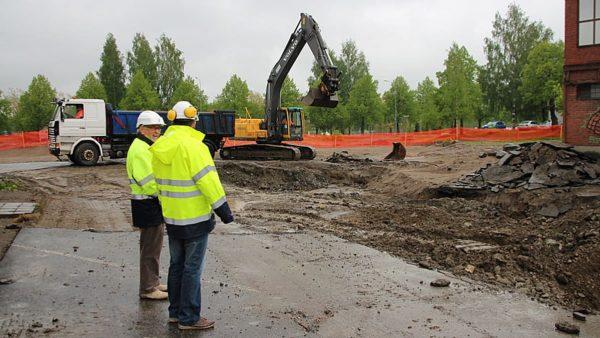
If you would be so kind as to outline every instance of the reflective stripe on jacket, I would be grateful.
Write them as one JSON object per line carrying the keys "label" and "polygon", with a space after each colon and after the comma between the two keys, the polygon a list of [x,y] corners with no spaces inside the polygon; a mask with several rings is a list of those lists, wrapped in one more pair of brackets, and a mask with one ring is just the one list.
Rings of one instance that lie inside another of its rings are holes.
{"label": "reflective stripe on jacket", "polygon": [[152,141],[142,135],[138,135],[131,145],[128,151],[126,163],[127,172],[130,185],[131,193],[132,218],[134,226],[142,228],[150,227],[159,225],[163,223],[161,207],[157,198],[158,190],[151,167],[152,153],[148,150]]}
{"label": "reflective stripe on jacket", "polygon": [[152,170],[152,153],[149,151],[150,145],[137,137],[131,145],[127,154],[126,167],[132,196],[131,199],[140,200],[149,199],[158,195],[158,191]]}
{"label": "reflective stripe on jacket", "polygon": [[153,155],[152,166],[158,189],[158,194],[162,207],[165,224],[176,226],[196,225],[207,221],[207,231],[211,231],[214,226],[213,211],[226,203],[226,197],[209,150],[203,142],[204,134],[188,126],[172,125],[166,130],[165,134],[149,148]]}

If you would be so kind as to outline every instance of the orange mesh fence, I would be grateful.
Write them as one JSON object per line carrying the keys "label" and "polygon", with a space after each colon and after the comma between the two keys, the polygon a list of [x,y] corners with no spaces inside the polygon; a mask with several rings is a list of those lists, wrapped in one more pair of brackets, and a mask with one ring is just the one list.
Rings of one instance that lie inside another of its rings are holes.
{"label": "orange mesh fence", "polygon": [[[451,128],[438,130],[403,133],[383,133],[340,135],[306,135],[301,143],[318,148],[340,148],[382,146],[389,146],[394,142],[402,142],[405,146],[418,145],[428,145],[436,142],[456,140],[463,141],[487,141],[516,142],[561,137],[561,126],[549,126],[545,127],[506,129]],[[0,135],[0,150],[4,150],[47,145],[47,130],[17,133],[6,135]],[[254,143],[251,141],[243,141],[227,140],[225,145],[230,146]]]}
{"label": "orange mesh fence", "polygon": [[[402,133],[383,133],[340,135],[304,135],[304,140],[300,143],[318,148],[342,148],[359,147],[382,146],[390,146],[394,142],[400,142],[406,146],[417,145],[429,145],[437,142],[457,140],[462,141],[489,141],[512,142],[519,142],[527,140],[532,140],[552,138],[559,138],[561,135],[561,126],[549,126],[547,127],[524,128],[510,129],[488,129],[466,128],[451,128],[438,130]],[[225,146],[231,146],[254,143],[249,141],[243,141],[227,140]]]}
{"label": "orange mesh fence", "polygon": [[0,150],[5,150],[39,146],[48,145],[48,134],[46,130],[41,131],[23,132],[5,135],[0,135]]}

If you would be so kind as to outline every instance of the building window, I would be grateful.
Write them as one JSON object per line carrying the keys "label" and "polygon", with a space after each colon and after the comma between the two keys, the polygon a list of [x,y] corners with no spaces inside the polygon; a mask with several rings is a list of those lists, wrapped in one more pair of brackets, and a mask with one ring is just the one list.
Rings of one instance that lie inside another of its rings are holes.
{"label": "building window", "polygon": [[600,84],[581,84],[577,86],[577,98],[580,99],[589,99],[600,100]]}
{"label": "building window", "polygon": [[586,46],[600,44],[600,0],[579,0],[579,18],[578,22],[579,40],[579,46]]}

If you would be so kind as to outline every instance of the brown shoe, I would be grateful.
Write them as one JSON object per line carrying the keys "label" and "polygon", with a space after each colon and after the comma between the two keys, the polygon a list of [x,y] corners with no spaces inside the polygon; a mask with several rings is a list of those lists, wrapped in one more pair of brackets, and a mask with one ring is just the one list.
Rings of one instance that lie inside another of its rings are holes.
{"label": "brown shoe", "polygon": [[157,300],[163,300],[168,299],[168,293],[156,289],[153,291],[148,293],[144,293],[140,294],[140,298],[142,299]]}
{"label": "brown shoe", "polygon": [[213,328],[215,323],[214,321],[211,321],[203,317],[201,317],[201,319],[195,323],[191,325],[186,325],[178,324],[178,328],[181,330],[201,330]]}
{"label": "brown shoe", "polygon": [[158,291],[167,292],[168,290],[167,285],[162,284],[158,284],[160,285],[156,286],[156,289],[160,290]]}

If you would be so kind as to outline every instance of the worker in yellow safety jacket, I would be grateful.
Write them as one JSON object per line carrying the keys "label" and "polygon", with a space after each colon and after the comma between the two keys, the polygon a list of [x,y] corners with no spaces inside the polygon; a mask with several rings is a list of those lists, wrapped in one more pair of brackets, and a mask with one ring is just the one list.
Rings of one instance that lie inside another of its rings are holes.
{"label": "worker in yellow safety jacket", "polygon": [[131,201],[133,225],[140,228],[140,295],[141,299],[163,300],[168,298],[167,286],[160,283],[159,274],[159,265],[164,233],[164,224],[161,209],[158,198],[158,188],[152,170],[152,154],[149,150],[150,146],[157,140],[161,133],[161,129],[165,124],[163,119],[155,111],[143,111],[138,117],[136,124],[138,132],[127,153],[126,165],[131,191]]}
{"label": "worker in yellow safety jacket", "polygon": [[215,227],[215,214],[225,223],[233,222],[233,216],[227,202],[225,192],[222,186],[213,160],[207,147],[203,142],[205,135],[196,129],[197,111],[188,101],[179,101],[168,114],[168,119],[174,122],[150,149],[153,155],[152,166],[169,238],[170,262],[168,277],[169,311],[169,323],[178,323],[178,328],[184,330],[212,328],[215,322],[200,316],[201,308],[201,275],[204,264],[204,258],[209,234]]}

